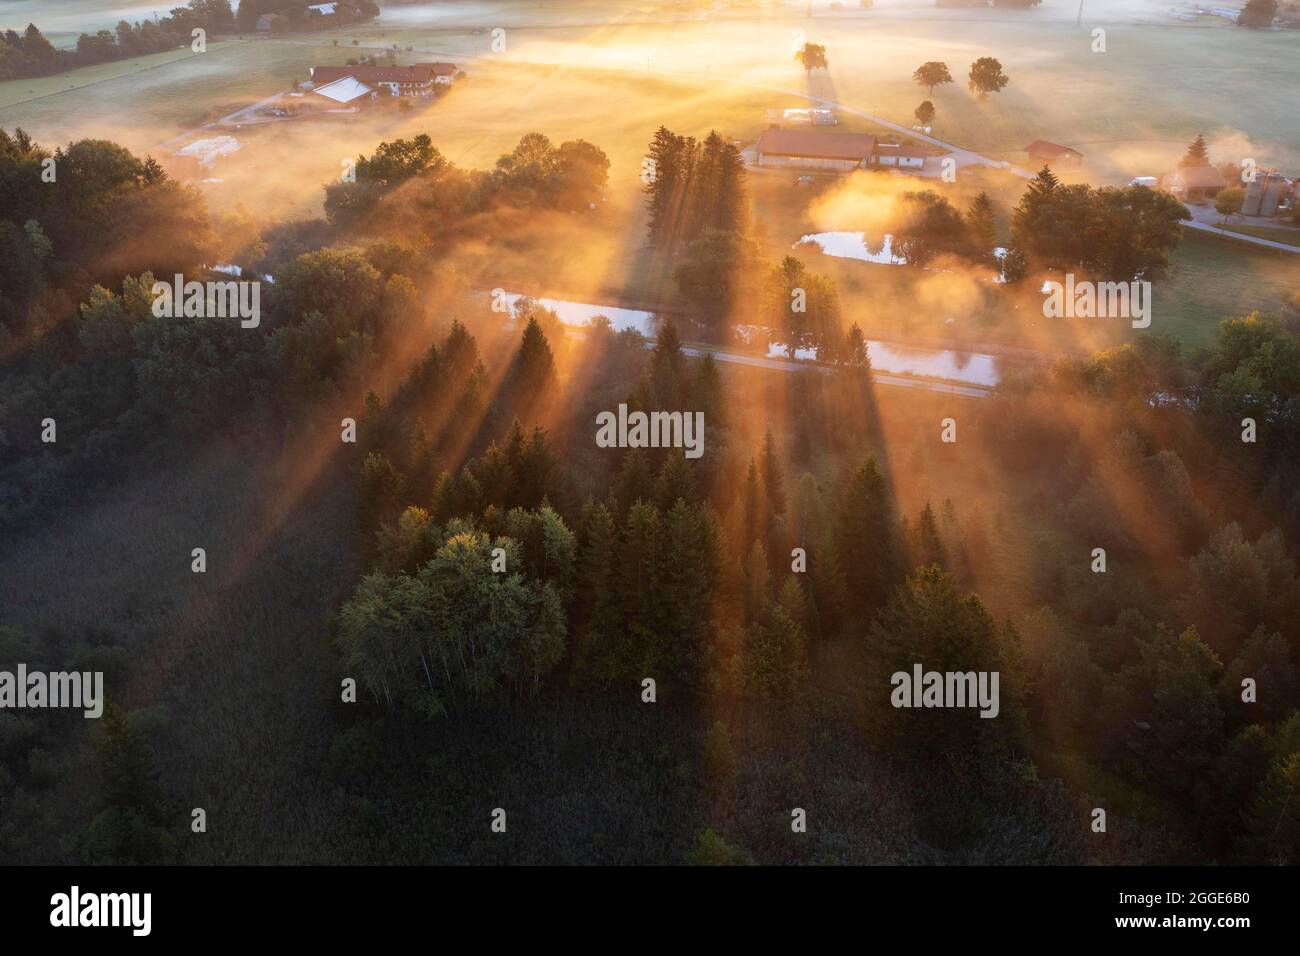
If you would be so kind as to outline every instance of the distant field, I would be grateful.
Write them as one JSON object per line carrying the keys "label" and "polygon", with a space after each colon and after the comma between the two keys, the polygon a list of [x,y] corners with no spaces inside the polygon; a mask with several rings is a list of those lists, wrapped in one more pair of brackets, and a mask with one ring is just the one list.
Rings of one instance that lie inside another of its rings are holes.
{"label": "distant field", "polygon": [[183,1],[156,3],[140,3],[129,0],[25,0],[0,0],[0,29],[21,29],[32,21],[47,34],[60,31],[79,33],[112,28],[118,21],[125,19],[133,22],[151,17],[155,11],[165,13]]}
{"label": "distant field", "polygon": [[[1261,76],[1277,90],[1300,88],[1294,35],[1213,27],[1107,24],[1107,53],[1092,54],[1090,33],[1062,17],[1059,1],[1029,15],[931,17],[903,4],[878,4],[880,16],[797,17],[795,8],[701,21],[646,22],[656,5],[574,3],[456,3],[392,6],[378,22],[330,33],[216,42],[201,56],[183,50],[79,70],[55,77],[0,83],[0,127],[22,126],[46,144],[104,135],[143,153],[205,136],[234,135],[243,148],[208,172],[203,193],[216,208],[244,207],[267,219],[319,215],[323,184],[337,176],[342,159],[371,151],[381,140],[425,132],[458,165],[486,167],[531,129],[561,140],[584,137],[612,158],[607,214],[594,230],[574,222],[548,249],[517,256],[511,263],[530,284],[556,290],[607,287],[634,298],[653,298],[671,287],[670,268],[648,261],[639,210],[639,163],[658,125],[699,136],[714,128],[728,138],[751,142],[762,129],[764,108],[797,105],[806,92],[908,124],[915,105],[928,95],[909,80],[915,65],[935,57],[948,62],[958,82],[935,92],[937,135],[1000,158],[1021,161],[1016,148],[1040,137],[1079,147],[1088,156],[1083,175],[1097,183],[1166,170],[1197,131],[1207,134],[1215,160],[1245,158],[1300,170],[1300,112],[1282,96],[1257,95]],[[1121,328],[1052,325],[977,288],[955,297],[938,283],[918,292],[907,271],[798,252],[816,269],[836,276],[850,317],[877,334],[1013,342],[1051,350],[1099,348],[1126,335]],[[285,89],[317,63],[330,64],[397,44],[402,60],[454,59],[469,75],[448,97],[408,112],[390,109],[234,129],[200,128],[202,124]],[[1198,237],[1183,242],[1171,276],[1157,291],[1157,319],[1190,346],[1206,341],[1219,319],[1255,308],[1273,309],[1300,282],[1293,262]],[[813,224],[808,213],[813,191],[790,189],[789,177],[756,174],[751,180],[756,229],[767,256],[782,256],[802,234],[821,228],[852,229],[853,221]],[[1006,173],[966,169],[949,194],[962,206],[979,188],[989,191],[1004,220],[1022,185]],[[1012,85],[980,104],[964,90],[968,62],[986,54],[1001,57]],[[830,74],[808,77],[789,57],[795,28],[828,47]],[[493,54],[490,23],[505,23],[505,51]],[[565,243],[593,243],[597,250],[573,256]],[[846,118],[843,129],[871,129],[869,120]],[[83,0],[81,9],[108,7]],[[492,267],[486,255],[474,267]]]}
{"label": "distant field", "polygon": [[[1266,74],[1277,91],[1300,84],[1300,63],[1293,34],[1210,27],[1108,25],[1106,53],[1092,53],[1089,28],[1005,14],[995,20],[963,19],[959,22],[876,18],[776,18],[740,22],[721,20],[687,24],[615,23],[599,27],[507,28],[507,50],[500,58],[692,74],[707,81],[744,82],[834,98],[900,122],[908,122],[921,99],[932,98],[938,109],[936,134],[965,146],[1017,161],[1022,146],[1039,137],[1076,146],[1086,154],[1090,175],[1110,182],[1165,169],[1195,134],[1205,132],[1217,157],[1300,167],[1300,114],[1281,96],[1256,96],[1259,77]],[[434,49],[449,55],[491,55],[489,35],[435,33],[418,27],[386,31],[383,42]],[[968,63],[983,55],[999,56],[1012,83],[1001,93],[979,104],[964,89]],[[810,84],[788,55],[796,28],[827,47],[831,65],[828,78],[815,73]],[[929,94],[910,81],[912,70],[928,58],[947,61],[957,82]]]}
{"label": "distant field", "polygon": [[0,83],[0,127],[24,126],[40,140],[60,142],[91,134],[108,135],[141,150],[198,123],[212,106],[229,104],[231,109],[263,97],[304,76],[313,59],[310,49],[292,47],[271,51],[266,42],[233,40],[210,43],[206,53],[196,54],[186,49],[93,66],[46,78]]}
{"label": "distant field", "polygon": [[[23,79],[0,83],[0,120],[9,125],[22,125],[41,121],[46,114],[65,118],[68,125],[112,118],[112,93],[123,100],[122,108],[129,111],[141,109],[143,97],[149,97],[151,104],[166,103],[167,94],[158,95],[156,71],[200,57],[186,48],[86,67],[52,76]],[[239,45],[237,40],[210,43],[206,56],[215,56]],[[161,82],[164,86],[177,80],[178,73],[172,69]],[[100,88],[113,83],[111,91]],[[50,100],[55,100],[54,109],[50,110]],[[108,110],[109,116],[100,115]]]}
{"label": "distant field", "polygon": [[[1092,53],[1088,18],[1081,30],[1060,18],[1060,1],[1028,14],[936,19],[905,16],[906,4],[862,16],[797,16],[793,4],[753,18],[647,23],[658,4],[454,3],[431,5],[389,5],[380,20],[357,28],[293,38],[291,42],[260,42],[245,53],[116,84],[72,105],[57,100],[14,105],[42,87],[29,81],[0,85],[0,123],[35,128],[60,120],[112,117],[184,122],[173,100],[206,102],[263,97],[310,65],[312,45],[357,39],[363,47],[409,46],[438,55],[563,64],[567,69],[598,68],[695,75],[713,86],[718,79],[804,93],[811,87],[790,56],[795,29],[828,46],[830,75],[813,77],[811,90],[904,123],[926,93],[909,80],[914,67],[928,58],[948,61],[957,82],[933,93],[938,112],[936,133],[965,146],[1017,161],[1024,144],[1040,137],[1081,148],[1092,178],[1110,181],[1162,171],[1194,134],[1204,131],[1218,157],[1300,168],[1300,114],[1283,95],[1257,95],[1261,76],[1277,91],[1296,88],[1300,78],[1295,34],[1210,27],[1108,23],[1106,54]],[[999,56],[1012,82],[1004,91],[979,104],[965,91],[965,70],[981,55]],[[598,99],[585,103],[595,132],[619,104]],[[506,51],[493,54],[490,23],[505,24]],[[81,81],[80,71],[46,81],[50,92]],[[94,69],[132,72],[146,59]],[[547,104],[565,108],[553,97],[531,113],[543,121]],[[0,2],[0,12],[30,5]],[[79,0],[86,9],[110,6]],[[704,107],[710,97],[690,97]]]}
{"label": "distant field", "polygon": [[1300,290],[1300,254],[1255,252],[1237,244],[1208,237],[1190,235],[1185,237],[1174,255],[1169,278],[1156,286],[1152,330],[1170,332],[1187,347],[1203,346],[1211,339],[1220,320],[1246,314],[1254,310],[1277,312],[1287,294]]}

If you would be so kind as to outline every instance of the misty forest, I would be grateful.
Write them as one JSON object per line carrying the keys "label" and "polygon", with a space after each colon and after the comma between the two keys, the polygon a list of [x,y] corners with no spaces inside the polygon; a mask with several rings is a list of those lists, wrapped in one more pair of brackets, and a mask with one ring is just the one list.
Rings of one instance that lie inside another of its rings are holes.
{"label": "misty forest", "polygon": [[[0,97],[0,666],[104,673],[103,718],[72,711],[0,711],[0,861],[19,863],[1275,864],[1300,862],[1300,277],[1292,259],[1189,233],[1189,196],[1019,160],[1025,176],[978,164],[953,183],[864,168],[806,184],[745,154],[764,124],[692,112],[679,95],[603,124],[598,96],[569,112],[551,103],[451,124],[439,112],[506,80],[464,58],[465,78],[412,109],[381,96],[358,115],[228,129],[267,150],[195,176],[109,113],[79,125]],[[274,36],[305,36],[311,56],[360,57],[351,30],[379,30],[390,7],[354,3],[336,26],[290,21],[289,6],[195,2],[160,25],[127,25],[111,51],[80,45],[22,62],[23,34],[9,39],[12,84],[47,82],[185,51],[193,17],[232,37],[275,15]],[[1068,273],[1110,283],[1151,282],[1154,322],[1044,317],[1042,285]],[[926,670],[999,674],[999,710],[899,708],[890,675]],[[702,420],[701,449],[599,445],[597,417],[621,409]],[[1007,356],[995,386],[894,370],[883,340]],[[1021,81],[1015,57],[981,33],[974,44],[1003,56],[988,83],[920,84],[901,72],[906,98],[992,111]],[[160,315],[155,282],[256,282],[255,320],[178,306]],[[850,99],[833,30],[821,50],[769,56],[774,77],[842,86],[817,100]],[[836,259],[798,238],[820,228],[888,232],[897,261]],[[1220,248],[1273,283],[1221,294],[1211,280]],[[1218,146],[1178,127],[1168,165],[1186,170]],[[572,321],[559,299],[594,303],[588,322]],[[301,167],[284,136],[325,161]],[[1181,310],[1199,323],[1188,335],[1167,316]],[[406,47],[395,33],[361,47]],[[399,50],[401,65],[442,58]]]}

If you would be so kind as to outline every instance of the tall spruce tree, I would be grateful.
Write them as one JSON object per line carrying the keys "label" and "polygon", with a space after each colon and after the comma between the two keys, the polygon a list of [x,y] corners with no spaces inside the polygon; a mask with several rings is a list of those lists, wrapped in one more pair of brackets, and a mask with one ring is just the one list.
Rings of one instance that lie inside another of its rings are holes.
{"label": "tall spruce tree", "polygon": [[990,265],[995,261],[994,250],[997,245],[997,234],[996,221],[992,202],[987,193],[981,191],[972,202],[966,217],[967,233],[971,246],[971,255],[976,261]]}
{"label": "tall spruce tree", "polygon": [[836,530],[836,551],[846,579],[847,609],[854,617],[865,619],[885,604],[900,578],[897,518],[888,494],[886,483],[873,456],[849,476],[841,489]]}

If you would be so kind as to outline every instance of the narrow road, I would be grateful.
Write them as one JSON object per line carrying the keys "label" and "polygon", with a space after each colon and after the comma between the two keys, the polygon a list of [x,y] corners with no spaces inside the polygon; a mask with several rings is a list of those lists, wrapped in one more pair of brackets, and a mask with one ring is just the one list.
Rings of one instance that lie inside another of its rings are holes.
{"label": "narrow road", "polygon": [[1189,229],[1204,233],[1212,234],[1249,244],[1295,254],[1300,254],[1300,246],[1292,245],[1263,238],[1236,232],[1205,222],[1194,219],[1183,221],[1182,225]]}
{"label": "narrow road", "polygon": [[[711,353],[716,361],[790,373],[806,371],[811,369],[827,374],[832,370],[825,366],[810,363],[683,346],[682,353],[694,357],[702,357]],[[882,385],[939,392],[974,398],[987,397],[991,390],[984,387],[943,382],[903,375],[884,373],[873,370],[871,374],[873,382]]]}

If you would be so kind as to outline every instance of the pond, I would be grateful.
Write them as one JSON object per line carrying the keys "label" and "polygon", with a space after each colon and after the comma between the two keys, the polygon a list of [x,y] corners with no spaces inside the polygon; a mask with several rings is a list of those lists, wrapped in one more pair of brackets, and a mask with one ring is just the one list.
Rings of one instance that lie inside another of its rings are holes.
{"label": "pond", "polygon": [[[874,340],[867,342],[873,369],[884,373],[933,377],[967,384],[991,387],[999,383],[998,360],[995,356],[976,352],[908,346]],[[596,316],[606,316],[616,330],[633,329],[648,337],[654,336],[653,312],[546,298],[536,298],[537,303],[555,312],[562,323],[574,327],[587,327]],[[769,347],[768,358],[787,358],[784,346],[773,342]],[[736,327],[742,339],[748,339],[762,331],[754,326]],[[795,358],[802,360],[816,359],[815,349],[798,349]],[[524,295],[506,292],[500,297],[512,308]]]}
{"label": "pond", "polygon": [[[654,335],[652,312],[545,298],[535,298],[538,304],[553,311],[563,324],[575,327],[589,326],[595,317],[603,315],[609,319],[615,331],[633,329],[648,337]],[[517,302],[524,297],[521,293],[502,293],[501,298],[512,310]]]}

